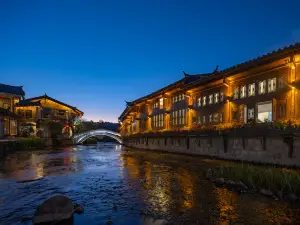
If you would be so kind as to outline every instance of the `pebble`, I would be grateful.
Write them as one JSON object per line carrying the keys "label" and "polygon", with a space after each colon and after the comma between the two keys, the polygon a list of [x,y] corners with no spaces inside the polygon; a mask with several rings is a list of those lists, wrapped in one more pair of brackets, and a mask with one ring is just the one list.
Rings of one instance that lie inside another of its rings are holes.
{"label": "pebble", "polygon": [[260,189],[259,193],[266,196],[271,197],[273,196],[273,193],[269,190],[264,189]]}

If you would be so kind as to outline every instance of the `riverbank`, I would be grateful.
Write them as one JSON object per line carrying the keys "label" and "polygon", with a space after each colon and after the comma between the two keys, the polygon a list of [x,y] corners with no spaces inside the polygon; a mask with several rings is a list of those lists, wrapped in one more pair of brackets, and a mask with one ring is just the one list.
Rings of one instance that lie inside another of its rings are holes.
{"label": "riverbank", "polygon": [[300,167],[300,132],[294,129],[289,129],[281,130],[263,126],[259,127],[249,127],[220,131],[188,131],[152,133],[137,134],[123,137],[123,144],[131,148],[152,150],[153,151],[164,151],[168,152],[213,157],[227,160],[248,161],[246,162],[290,166],[295,166]]}
{"label": "riverbank", "polygon": [[0,160],[6,156],[8,154],[17,151],[40,149],[49,148],[55,146],[66,146],[71,145],[73,144],[71,140],[63,140],[63,141],[55,139],[47,138],[32,137],[30,138],[19,138],[1,139],[0,142]]}
{"label": "riverbank", "polygon": [[218,166],[214,168],[210,168],[206,173],[206,179],[213,181],[216,185],[221,186],[225,186],[229,188],[233,189],[237,191],[245,191],[256,192],[264,196],[279,199],[290,201],[294,203],[300,203],[300,170],[296,169],[292,169],[276,167],[267,165],[255,165],[246,163],[228,162],[226,164]]}

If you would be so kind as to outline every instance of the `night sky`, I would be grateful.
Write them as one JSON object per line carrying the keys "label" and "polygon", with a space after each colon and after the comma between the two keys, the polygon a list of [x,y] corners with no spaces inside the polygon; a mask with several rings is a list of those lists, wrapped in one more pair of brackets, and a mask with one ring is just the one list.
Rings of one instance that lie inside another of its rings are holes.
{"label": "night sky", "polygon": [[47,94],[52,97],[74,106],[85,112],[84,119],[115,121],[125,107],[125,100],[130,101],[150,93],[183,77],[182,69],[190,74],[212,72],[217,64],[221,70],[300,40],[300,1],[257,0],[251,1],[193,1],[165,0],[107,1],[97,0],[93,1],[31,0],[21,1],[0,0],[0,83],[15,85],[23,85],[27,98]]}

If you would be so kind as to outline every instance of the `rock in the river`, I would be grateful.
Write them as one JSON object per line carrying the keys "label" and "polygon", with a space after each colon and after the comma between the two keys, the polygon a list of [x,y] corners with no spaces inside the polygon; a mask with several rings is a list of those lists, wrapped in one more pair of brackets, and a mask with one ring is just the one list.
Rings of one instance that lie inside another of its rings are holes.
{"label": "rock in the river", "polygon": [[288,201],[295,202],[297,201],[297,196],[296,195],[292,193],[293,194],[290,194],[286,197],[290,200]]}
{"label": "rock in the river", "polygon": [[224,178],[219,178],[215,180],[216,185],[223,185],[225,182]]}
{"label": "rock in the river", "polygon": [[52,222],[56,221],[62,221],[67,220],[72,218],[74,212],[83,212],[83,207],[79,205],[74,206],[72,202],[68,197],[62,195],[59,195],[52,197],[46,201],[38,207],[33,218],[33,224],[40,224]]}
{"label": "rock in the river", "polygon": [[260,192],[260,194],[270,197],[274,196],[273,195],[273,194],[270,190],[262,189],[258,192]]}
{"label": "rock in the river", "polygon": [[245,184],[240,181],[236,183],[235,182],[235,187],[239,189],[240,190],[247,190],[248,188]]}
{"label": "rock in the river", "polygon": [[283,195],[282,191],[276,191],[276,193],[275,193],[277,198],[279,199],[283,199]]}
{"label": "rock in the river", "polygon": [[209,168],[206,173],[206,179],[209,180],[212,178],[212,170],[213,169]]}

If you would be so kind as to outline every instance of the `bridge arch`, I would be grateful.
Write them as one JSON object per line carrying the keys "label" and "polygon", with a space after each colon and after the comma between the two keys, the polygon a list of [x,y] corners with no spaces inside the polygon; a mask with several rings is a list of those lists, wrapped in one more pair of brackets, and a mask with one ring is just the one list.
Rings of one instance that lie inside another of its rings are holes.
{"label": "bridge arch", "polygon": [[73,136],[73,142],[74,144],[78,144],[82,143],[86,140],[91,137],[104,136],[106,136],[115,139],[118,143],[122,144],[122,141],[121,136],[119,133],[104,129],[96,129],[98,130],[85,131],[87,132],[80,133]]}

